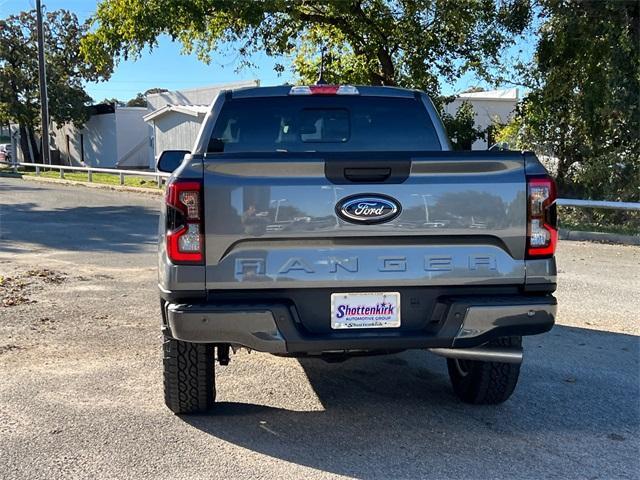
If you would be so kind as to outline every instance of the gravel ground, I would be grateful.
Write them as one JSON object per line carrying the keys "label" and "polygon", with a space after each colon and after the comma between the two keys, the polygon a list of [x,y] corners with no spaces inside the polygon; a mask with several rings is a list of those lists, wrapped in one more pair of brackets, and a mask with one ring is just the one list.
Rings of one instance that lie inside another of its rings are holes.
{"label": "gravel ground", "polygon": [[155,240],[158,198],[137,194],[31,183],[3,178],[0,186],[0,478],[177,478],[306,478],[639,478],[640,470],[640,248],[564,241],[559,245],[559,319],[552,333],[525,339],[525,360],[518,389],[510,401],[498,407],[472,407],[459,403],[451,392],[443,359],[421,352],[351,360],[341,364],[280,358],[258,353],[238,353],[228,367],[218,368],[218,414],[176,417],[162,405],[159,315],[155,281]]}

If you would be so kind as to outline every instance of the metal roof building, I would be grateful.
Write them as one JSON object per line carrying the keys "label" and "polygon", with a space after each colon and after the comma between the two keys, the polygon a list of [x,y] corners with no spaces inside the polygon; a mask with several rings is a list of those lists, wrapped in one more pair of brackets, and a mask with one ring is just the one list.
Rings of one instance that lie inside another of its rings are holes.
{"label": "metal roof building", "polygon": [[148,113],[142,118],[150,125],[150,132],[152,148],[148,166],[154,168],[155,160],[164,150],[174,150],[178,149],[191,150],[198,134],[202,122],[211,103],[221,90],[237,89],[258,86],[259,80],[246,81],[215,85],[196,89],[176,91],[153,94],[147,96]]}
{"label": "metal roof building", "polygon": [[104,168],[121,168],[130,165],[141,165],[146,168],[148,156],[149,140],[145,123],[143,117],[146,112],[145,107],[122,107],[112,104],[99,104],[88,107],[90,117],[82,128],[78,128],[71,123],[67,123],[59,125],[54,123],[51,129],[51,148],[59,153],[60,163],[68,165],[83,165]]}
{"label": "metal roof building", "polygon": [[[69,164],[83,164],[92,166],[143,169],[155,169],[155,160],[165,150],[191,150],[199,132],[201,124],[211,103],[221,90],[233,90],[259,86],[259,80],[252,80],[207,86],[200,88],[151,94],[147,96],[147,107],[120,107],[109,104],[91,106],[91,117],[82,129],[77,129],[72,125],[55,125],[52,131],[52,144],[60,153],[60,161]],[[476,126],[483,129],[491,126],[508,122],[518,101],[518,89],[462,93],[444,108],[453,116],[463,101],[468,101],[474,108]],[[472,149],[487,149],[488,143],[484,140],[477,140],[473,145]],[[14,147],[17,157],[21,159],[17,143]],[[12,126],[12,140],[16,142],[15,133]],[[490,128],[488,142],[492,144]]]}

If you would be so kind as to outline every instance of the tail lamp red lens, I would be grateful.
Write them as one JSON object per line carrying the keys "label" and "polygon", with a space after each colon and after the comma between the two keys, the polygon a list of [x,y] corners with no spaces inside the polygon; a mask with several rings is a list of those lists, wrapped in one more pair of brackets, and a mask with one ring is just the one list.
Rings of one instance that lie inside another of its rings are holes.
{"label": "tail lamp red lens", "polygon": [[166,195],[167,214],[166,237],[166,248],[169,259],[175,263],[202,263],[204,257],[202,209],[202,182],[177,180],[168,184]]}
{"label": "tail lamp red lens", "polygon": [[556,206],[556,200],[557,196],[555,182],[549,177],[530,177],[527,183],[528,196],[527,215],[527,256],[530,258],[536,258],[553,256],[555,252],[558,238]]}
{"label": "tail lamp red lens", "polygon": [[291,95],[358,95],[359,91],[356,87],[349,85],[323,85],[297,86],[292,87],[289,93]]}

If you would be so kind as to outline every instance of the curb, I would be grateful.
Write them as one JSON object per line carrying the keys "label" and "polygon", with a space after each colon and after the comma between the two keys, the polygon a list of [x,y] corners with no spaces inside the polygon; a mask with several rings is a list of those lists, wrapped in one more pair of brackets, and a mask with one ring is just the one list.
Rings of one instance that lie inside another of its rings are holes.
{"label": "curb", "polygon": [[50,183],[75,186],[82,186],[92,188],[103,189],[117,191],[125,191],[135,193],[140,193],[150,195],[164,195],[164,189],[127,186],[103,184],[99,183],[93,183],[70,180],[49,178],[26,175],[19,175],[11,174],[7,175],[0,173],[0,177],[15,178],[20,178],[23,180],[44,183]]}
{"label": "curb", "polygon": [[585,241],[606,242],[619,244],[640,246],[640,235],[627,235],[611,233],[599,232],[577,231],[573,230],[559,229],[559,238],[562,240]]}

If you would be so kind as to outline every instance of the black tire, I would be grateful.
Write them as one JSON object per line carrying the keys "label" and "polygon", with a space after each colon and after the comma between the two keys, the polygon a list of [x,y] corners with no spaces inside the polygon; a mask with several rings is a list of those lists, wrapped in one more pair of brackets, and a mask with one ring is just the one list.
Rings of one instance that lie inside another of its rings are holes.
{"label": "black tire", "polygon": [[[512,395],[518,380],[520,369],[520,364],[447,359],[448,372],[455,393],[463,402],[473,404],[499,404],[505,401]],[[488,346],[521,348],[521,337],[507,337],[488,342]]]}
{"label": "black tire", "polygon": [[164,396],[167,407],[176,414],[200,413],[209,411],[214,407],[215,393],[214,346],[209,344],[200,344],[181,341],[165,336],[163,349],[164,353],[163,365],[164,375]]}

